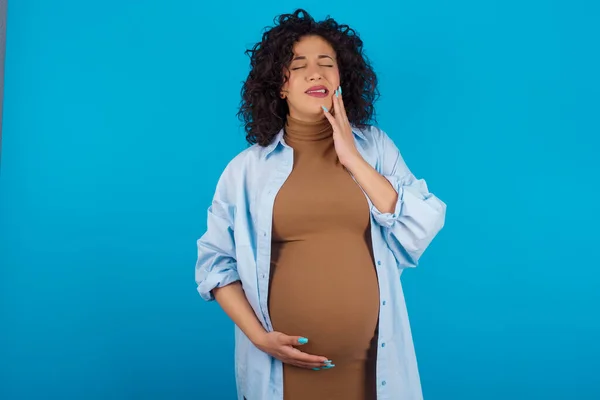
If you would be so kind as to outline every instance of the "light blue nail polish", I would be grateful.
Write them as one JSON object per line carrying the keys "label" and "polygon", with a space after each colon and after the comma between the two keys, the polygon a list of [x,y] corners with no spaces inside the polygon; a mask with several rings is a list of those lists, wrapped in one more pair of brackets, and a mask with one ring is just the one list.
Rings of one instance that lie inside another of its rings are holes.
{"label": "light blue nail polish", "polygon": [[339,88],[335,90],[335,93],[336,97],[339,97],[340,92],[339,94]]}
{"label": "light blue nail polish", "polygon": [[334,365],[336,364],[331,364],[327,365],[321,368],[324,369],[330,369],[336,366]]}
{"label": "light blue nail polish", "polygon": [[342,89],[340,85],[339,87],[338,91],[339,89],[339,93],[341,96],[342,92]]}
{"label": "light blue nail polish", "polygon": [[324,106],[322,106],[323,110],[326,112],[328,112],[328,109]]}
{"label": "light blue nail polish", "polygon": [[300,344],[304,344],[308,343],[308,339],[303,337],[298,340],[298,341]]}
{"label": "light blue nail polish", "polygon": [[315,371],[317,371],[321,369],[317,367],[316,367],[311,369]]}

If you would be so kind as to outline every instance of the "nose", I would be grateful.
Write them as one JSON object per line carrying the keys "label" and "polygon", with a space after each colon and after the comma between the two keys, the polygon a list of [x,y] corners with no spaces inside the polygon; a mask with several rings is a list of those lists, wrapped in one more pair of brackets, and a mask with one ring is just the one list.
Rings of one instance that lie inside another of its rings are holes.
{"label": "nose", "polygon": [[318,81],[322,79],[322,77],[320,73],[318,68],[309,68],[307,76],[307,80],[310,82]]}

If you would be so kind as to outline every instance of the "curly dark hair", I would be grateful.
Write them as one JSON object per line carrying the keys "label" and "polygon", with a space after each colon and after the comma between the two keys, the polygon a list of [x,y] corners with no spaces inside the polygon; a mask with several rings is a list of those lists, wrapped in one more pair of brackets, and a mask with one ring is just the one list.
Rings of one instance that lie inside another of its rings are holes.
{"label": "curly dark hair", "polygon": [[324,21],[316,22],[304,9],[298,9],[292,14],[282,14],[274,18],[275,26],[267,29],[262,36],[262,40],[244,52],[250,57],[250,71],[241,91],[242,100],[237,115],[244,125],[247,142],[251,145],[257,143],[262,146],[267,146],[285,124],[289,112],[287,102],[279,96],[281,89],[287,78],[285,73],[292,61],[294,44],[305,36],[316,35],[326,40],[336,52],[346,113],[350,123],[362,128],[374,120],[374,104],[378,97],[377,78],[363,50],[363,43],[358,34],[347,25],[339,24],[328,16]]}

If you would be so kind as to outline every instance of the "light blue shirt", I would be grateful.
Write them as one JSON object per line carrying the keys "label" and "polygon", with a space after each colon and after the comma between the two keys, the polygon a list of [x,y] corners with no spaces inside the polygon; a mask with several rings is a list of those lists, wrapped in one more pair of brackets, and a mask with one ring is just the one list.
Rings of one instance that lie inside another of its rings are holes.
{"label": "light blue shirt", "polygon": [[[387,134],[373,125],[363,129],[352,126],[355,144],[362,157],[390,182],[399,195],[392,213],[382,213],[376,208],[365,193],[371,212],[371,227],[372,245],[380,291],[380,306],[377,360],[377,400],[412,400],[423,399],[417,364],[400,276],[403,269],[416,266],[420,257],[444,224],[446,205],[429,191],[424,180],[416,179],[407,167],[397,147]],[[294,151],[286,144],[282,130],[266,148],[255,144],[241,152],[228,163],[218,182],[212,203],[208,209],[207,230],[197,242],[198,256],[194,272],[200,296],[207,301],[215,300],[210,290],[240,280],[250,305],[266,331],[273,331],[267,304],[271,250],[272,214],[275,197],[292,170]],[[283,373],[282,362],[256,348],[236,325],[235,330],[235,371],[238,399],[257,400],[283,400]],[[283,332],[292,336],[295,332]]]}

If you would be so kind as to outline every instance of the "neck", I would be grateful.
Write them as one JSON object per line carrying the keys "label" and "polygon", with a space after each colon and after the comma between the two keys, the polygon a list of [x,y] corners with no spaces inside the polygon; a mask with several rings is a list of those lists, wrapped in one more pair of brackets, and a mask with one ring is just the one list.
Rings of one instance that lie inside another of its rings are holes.
{"label": "neck", "polygon": [[324,115],[321,119],[311,121],[301,120],[288,114],[285,126],[285,131],[286,139],[292,142],[297,141],[295,142],[317,141],[331,138],[332,140],[333,129],[330,123]]}

